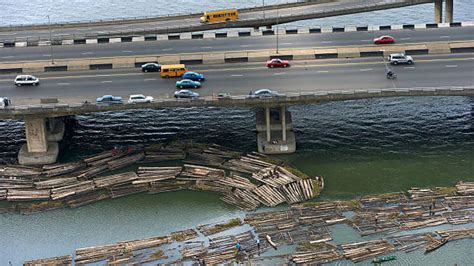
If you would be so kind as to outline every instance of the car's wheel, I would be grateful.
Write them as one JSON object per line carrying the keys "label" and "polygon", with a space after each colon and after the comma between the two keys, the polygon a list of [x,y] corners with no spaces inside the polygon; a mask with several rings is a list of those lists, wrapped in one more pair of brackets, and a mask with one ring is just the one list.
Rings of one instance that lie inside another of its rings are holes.
{"label": "car's wheel", "polygon": [[197,86],[194,86],[194,88],[197,88]]}
{"label": "car's wheel", "polygon": [[271,65],[270,64],[270,68],[273,68],[275,66]]}
{"label": "car's wheel", "polygon": [[398,63],[399,62],[395,61],[394,60],[393,65],[397,65]]}
{"label": "car's wheel", "polygon": [[33,86],[37,86],[39,84],[37,83],[33,83]]}
{"label": "car's wheel", "polygon": [[286,65],[283,65],[284,68],[288,67],[288,65],[284,64]]}
{"label": "car's wheel", "polygon": [[183,86],[180,86],[180,89],[183,89]]}
{"label": "car's wheel", "polygon": [[149,71],[145,69],[146,70],[143,70],[145,73]]}
{"label": "car's wheel", "polygon": [[409,65],[413,64],[413,63],[411,60],[406,63]]}
{"label": "car's wheel", "polygon": [[22,84],[17,84],[18,87],[22,86],[20,85]]}

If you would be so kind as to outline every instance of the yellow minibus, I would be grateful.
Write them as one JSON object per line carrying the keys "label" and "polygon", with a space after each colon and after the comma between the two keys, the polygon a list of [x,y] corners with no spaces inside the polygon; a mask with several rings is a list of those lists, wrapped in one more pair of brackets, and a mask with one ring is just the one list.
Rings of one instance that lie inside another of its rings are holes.
{"label": "yellow minibus", "polygon": [[161,77],[165,78],[172,77],[179,77],[183,76],[186,71],[187,71],[186,68],[185,64],[178,64],[174,65],[162,65],[161,67],[161,71],[160,73]]}
{"label": "yellow minibus", "polygon": [[204,14],[200,19],[201,23],[213,23],[230,21],[234,21],[238,19],[238,10],[236,9],[227,9],[229,10],[209,11],[204,12]]}

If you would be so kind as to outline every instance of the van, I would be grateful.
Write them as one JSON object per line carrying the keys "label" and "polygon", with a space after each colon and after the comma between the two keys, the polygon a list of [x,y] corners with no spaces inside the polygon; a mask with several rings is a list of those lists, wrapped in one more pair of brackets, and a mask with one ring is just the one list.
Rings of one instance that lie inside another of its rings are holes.
{"label": "van", "polygon": [[160,73],[161,77],[165,78],[174,77],[180,77],[184,75],[187,72],[186,67],[184,64],[177,64],[175,65],[162,65],[161,67],[161,71]]}
{"label": "van", "polygon": [[202,23],[214,23],[221,22],[234,21],[238,19],[238,10],[236,9],[227,9],[229,10],[210,11],[206,11],[200,19],[201,24]]}
{"label": "van", "polygon": [[14,82],[16,86],[29,85],[35,85],[33,86],[39,85],[40,82],[39,79],[34,76],[30,75],[19,75],[15,78]]}

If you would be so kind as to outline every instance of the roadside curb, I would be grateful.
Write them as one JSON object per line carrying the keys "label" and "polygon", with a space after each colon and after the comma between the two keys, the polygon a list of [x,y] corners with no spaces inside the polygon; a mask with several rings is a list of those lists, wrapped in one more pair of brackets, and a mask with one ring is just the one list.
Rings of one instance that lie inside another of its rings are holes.
{"label": "roadside curb", "polygon": [[42,72],[107,69],[136,68],[147,62],[158,62],[161,64],[185,64],[190,65],[213,64],[225,64],[251,62],[262,62],[274,58],[279,58],[289,60],[315,60],[320,59],[374,57],[387,56],[392,53],[405,53],[409,55],[438,54],[461,53],[474,53],[474,41],[458,41],[456,42],[438,42],[420,43],[405,45],[399,45],[377,46],[373,45],[353,47],[341,47],[290,49],[281,49],[278,54],[273,50],[262,50],[227,52],[214,52],[202,53],[180,54],[156,56],[132,56],[101,58],[75,59],[62,59],[56,60],[53,66],[49,60],[45,60],[33,62],[13,62],[0,64],[0,74]]}
{"label": "roadside curb", "polygon": [[[4,40],[0,41],[0,48],[34,47],[53,44],[53,46],[68,45],[104,44],[115,43],[145,42],[150,41],[177,40],[208,39],[243,37],[268,36],[273,36],[277,34],[275,29],[260,28],[262,29],[234,30],[219,31],[192,32],[169,34],[131,35],[118,35],[114,37],[106,37],[98,35],[86,35],[82,36],[74,35],[64,35],[59,38],[55,37],[50,41],[38,38],[17,38],[13,40]],[[470,27],[474,26],[474,21],[469,21],[465,22],[445,23],[410,24],[377,26],[370,25],[364,26],[324,27],[280,27],[277,35],[319,34],[326,33],[361,32],[366,31],[371,32],[375,31],[402,30],[431,29],[453,27]]]}

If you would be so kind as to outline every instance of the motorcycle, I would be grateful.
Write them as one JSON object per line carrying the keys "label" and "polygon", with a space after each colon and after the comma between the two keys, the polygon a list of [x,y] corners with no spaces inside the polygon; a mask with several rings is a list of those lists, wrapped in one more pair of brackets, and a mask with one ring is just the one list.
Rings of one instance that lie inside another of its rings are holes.
{"label": "motorcycle", "polygon": [[394,73],[392,72],[387,72],[386,76],[388,80],[389,79],[396,79],[397,77],[398,76]]}

